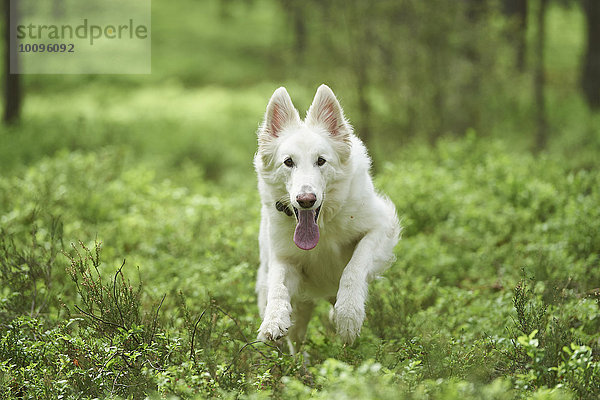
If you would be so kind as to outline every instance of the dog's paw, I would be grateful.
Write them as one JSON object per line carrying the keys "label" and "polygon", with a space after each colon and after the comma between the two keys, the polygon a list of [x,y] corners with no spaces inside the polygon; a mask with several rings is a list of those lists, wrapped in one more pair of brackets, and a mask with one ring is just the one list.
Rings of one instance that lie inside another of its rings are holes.
{"label": "dog's paw", "polygon": [[337,301],[333,310],[333,321],[335,324],[338,335],[340,336],[345,343],[352,344],[359,334],[365,317],[364,304],[352,304],[349,302],[341,302]]}
{"label": "dog's paw", "polygon": [[290,326],[291,326],[291,321],[287,318],[265,318],[260,327],[257,339],[261,341],[276,341],[286,335]]}

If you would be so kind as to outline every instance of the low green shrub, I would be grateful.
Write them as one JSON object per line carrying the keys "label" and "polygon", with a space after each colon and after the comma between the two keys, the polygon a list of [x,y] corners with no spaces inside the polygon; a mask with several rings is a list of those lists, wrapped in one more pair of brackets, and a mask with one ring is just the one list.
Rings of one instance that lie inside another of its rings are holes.
{"label": "low green shrub", "polygon": [[[42,160],[14,176],[0,176],[0,392],[3,398],[196,398],[337,397],[430,399],[525,398],[597,398],[600,310],[597,293],[598,259],[594,227],[599,199],[598,171],[571,171],[557,160],[509,153],[501,143],[484,141],[472,136],[464,140],[442,142],[435,149],[416,147],[380,170],[375,183],[395,202],[406,229],[396,251],[397,261],[382,277],[371,284],[366,320],[356,344],[344,347],[327,318],[329,304],[319,303],[300,354],[286,355],[284,343],[265,344],[254,341],[259,322],[253,287],[258,259],[257,238],[260,205],[250,170],[235,190],[204,180],[202,173],[186,162],[169,180],[145,164],[129,163],[127,154],[112,146],[92,153],[64,152]],[[78,243],[69,249],[62,243]],[[79,243],[78,237],[93,238]]]}

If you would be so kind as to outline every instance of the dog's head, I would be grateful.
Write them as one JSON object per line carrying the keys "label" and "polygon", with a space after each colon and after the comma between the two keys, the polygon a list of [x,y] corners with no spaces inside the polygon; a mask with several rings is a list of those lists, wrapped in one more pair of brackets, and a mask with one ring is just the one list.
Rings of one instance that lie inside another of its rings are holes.
{"label": "dog's head", "polygon": [[333,184],[349,157],[351,149],[350,141],[351,127],[344,117],[342,109],[336,97],[328,86],[321,84],[303,122],[285,88],[281,87],[274,92],[268,104],[263,123],[258,132],[259,145],[258,154],[261,165],[259,169],[269,175],[271,184],[281,185],[282,196],[278,201],[278,209],[291,206],[297,222],[294,240],[298,247],[307,250],[314,248],[319,240],[318,219],[329,186]]}

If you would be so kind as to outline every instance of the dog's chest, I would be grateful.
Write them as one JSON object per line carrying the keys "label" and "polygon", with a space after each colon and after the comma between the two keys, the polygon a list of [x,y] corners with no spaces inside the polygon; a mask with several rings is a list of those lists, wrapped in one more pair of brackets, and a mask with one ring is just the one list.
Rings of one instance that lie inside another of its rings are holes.
{"label": "dog's chest", "polygon": [[309,300],[317,298],[330,298],[336,296],[339,286],[340,279],[345,268],[352,257],[357,244],[364,235],[358,218],[354,218],[355,214],[339,213],[337,217],[328,221],[320,228],[320,238],[316,247],[311,250],[300,250],[292,241],[295,224],[280,215],[276,214],[279,223],[272,223],[270,233],[278,245],[274,250],[285,260],[289,266],[295,269],[300,277],[298,295]]}
{"label": "dog's chest", "polygon": [[316,248],[310,251],[304,252],[294,257],[293,264],[300,274],[301,279],[299,286],[301,296],[313,299],[316,297],[331,297],[336,295],[339,286],[339,282],[344,269],[350,260],[352,256],[356,243],[351,243],[343,245],[336,243],[330,243],[325,240],[321,240]]}

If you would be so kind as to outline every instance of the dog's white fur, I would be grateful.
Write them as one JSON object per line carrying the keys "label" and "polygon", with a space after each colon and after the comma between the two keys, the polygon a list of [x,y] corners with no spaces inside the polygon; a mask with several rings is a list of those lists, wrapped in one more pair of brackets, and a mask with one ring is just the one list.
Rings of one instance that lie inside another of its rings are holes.
{"label": "dog's white fur", "polygon": [[[303,122],[284,87],[277,89],[268,104],[264,120],[258,131],[258,150],[254,160],[262,206],[259,238],[260,260],[256,288],[260,313],[263,320],[257,337],[261,340],[276,340],[287,334],[292,352],[303,341],[316,299],[327,298],[334,305],[329,315],[344,342],[352,343],[359,334],[365,317],[365,305],[369,281],[381,274],[394,260],[393,249],[399,239],[401,230],[394,205],[388,198],[376,193],[369,173],[370,159],[363,143],[355,135],[331,89],[321,84]],[[296,195],[310,192],[317,198],[312,210],[321,207],[318,219],[320,238],[316,247],[309,251],[298,248],[292,239],[296,223],[295,218],[277,210],[276,202],[300,209]],[[290,157],[293,161],[293,167],[288,166],[283,162]],[[317,163],[319,156],[327,160],[322,166]]]}

